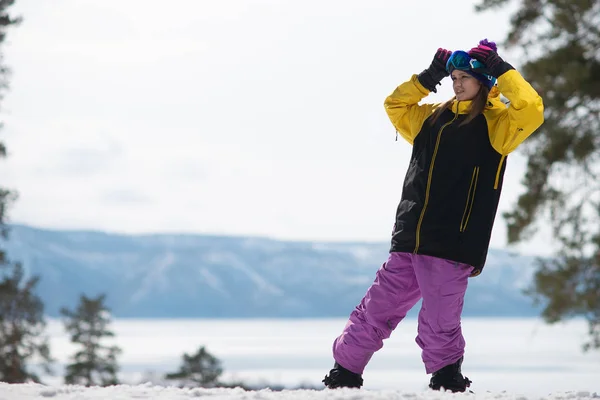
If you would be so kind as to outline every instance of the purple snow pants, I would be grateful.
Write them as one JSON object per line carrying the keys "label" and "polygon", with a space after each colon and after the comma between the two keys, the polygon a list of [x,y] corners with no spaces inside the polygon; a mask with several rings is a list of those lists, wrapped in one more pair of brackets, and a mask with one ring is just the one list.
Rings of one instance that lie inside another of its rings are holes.
{"label": "purple snow pants", "polygon": [[407,313],[422,297],[422,306],[418,318],[418,333],[416,341],[422,351],[422,359],[428,374],[455,362],[464,354],[465,342],[461,330],[461,314],[469,276],[473,268],[469,265],[433,257],[408,253],[390,253],[389,258],[377,272],[375,280],[360,303],[351,314],[342,334],[333,343],[333,354],[335,361],[350,371],[361,374],[374,353],[383,347],[383,339],[389,338],[392,332]]}

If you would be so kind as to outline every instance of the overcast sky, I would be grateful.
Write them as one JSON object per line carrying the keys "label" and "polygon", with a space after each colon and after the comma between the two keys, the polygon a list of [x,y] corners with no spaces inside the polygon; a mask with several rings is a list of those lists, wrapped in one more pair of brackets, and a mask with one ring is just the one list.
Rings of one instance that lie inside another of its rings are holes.
{"label": "overcast sky", "polygon": [[[384,112],[383,101],[397,85],[428,66],[437,48],[469,49],[484,37],[502,42],[508,29],[509,10],[475,15],[472,2],[373,0],[111,0],[18,0],[12,10],[25,18],[22,25],[9,31],[4,59],[13,71],[10,89],[2,103],[3,138],[9,149],[9,159],[1,163],[2,184],[18,190],[21,197],[10,211],[11,221],[43,227],[95,229],[126,233],[175,232],[258,235],[281,239],[388,241],[412,147],[401,139],[395,142],[395,131]],[[523,157],[510,156],[499,213],[510,208],[522,189]],[[498,217],[491,246],[501,248],[506,245],[504,220]],[[452,96],[450,79],[445,79],[443,87],[426,101],[442,101]],[[543,254],[548,246],[542,238],[515,249]],[[500,54],[518,66],[511,54],[500,46]]]}

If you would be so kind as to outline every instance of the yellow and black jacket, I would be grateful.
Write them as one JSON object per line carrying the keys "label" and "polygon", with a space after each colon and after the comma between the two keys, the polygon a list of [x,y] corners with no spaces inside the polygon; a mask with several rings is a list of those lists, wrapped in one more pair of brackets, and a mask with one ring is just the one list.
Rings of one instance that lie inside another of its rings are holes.
{"label": "yellow and black jacket", "polygon": [[[488,97],[488,103],[484,112],[465,125],[459,126],[466,117],[471,101],[454,101],[451,109],[446,109],[438,120],[431,124],[430,117],[440,104],[417,104],[430,93],[418,80],[416,75],[398,87],[385,101],[385,108],[391,121],[400,135],[413,145],[413,150],[396,216],[391,248],[391,252],[409,252],[442,258],[468,264],[474,267],[476,276],[484,266],[501,191],[507,156],[543,123],[543,105],[541,97],[517,71],[512,69],[498,77],[498,86],[492,88]],[[510,101],[508,107],[499,98],[500,92]]]}

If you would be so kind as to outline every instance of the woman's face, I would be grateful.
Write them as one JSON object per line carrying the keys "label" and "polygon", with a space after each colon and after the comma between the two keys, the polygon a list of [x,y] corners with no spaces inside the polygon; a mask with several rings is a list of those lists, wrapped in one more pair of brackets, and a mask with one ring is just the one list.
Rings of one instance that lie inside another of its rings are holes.
{"label": "woman's face", "polygon": [[468,100],[472,100],[477,94],[481,86],[481,82],[471,75],[463,71],[455,69],[456,70],[452,71],[451,78],[453,82],[453,89],[455,93],[457,100],[461,101]]}

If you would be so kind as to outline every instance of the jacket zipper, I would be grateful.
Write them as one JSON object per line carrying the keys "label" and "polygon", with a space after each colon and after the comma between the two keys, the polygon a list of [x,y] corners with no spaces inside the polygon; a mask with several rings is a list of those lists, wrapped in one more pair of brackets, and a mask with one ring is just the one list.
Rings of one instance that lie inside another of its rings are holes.
{"label": "jacket zipper", "polygon": [[472,177],[466,202],[465,208],[461,222],[460,227],[460,232],[464,232],[466,230],[470,216],[473,206],[475,194],[477,186],[478,178],[480,167],[475,167],[473,171]]}
{"label": "jacket zipper", "polygon": [[503,163],[506,157],[506,155],[502,155],[501,159],[499,163],[495,179],[494,188],[494,190],[498,190],[500,175]]}
{"label": "jacket zipper", "polygon": [[445,128],[456,120],[459,114],[458,102],[456,112],[452,120],[443,125],[439,130],[429,170],[424,203],[422,211],[417,225],[416,234],[416,242],[414,252],[412,253],[417,254],[420,244],[420,232],[424,216],[428,203],[432,177],[433,170],[435,161],[439,147],[440,142],[442,133]]}

